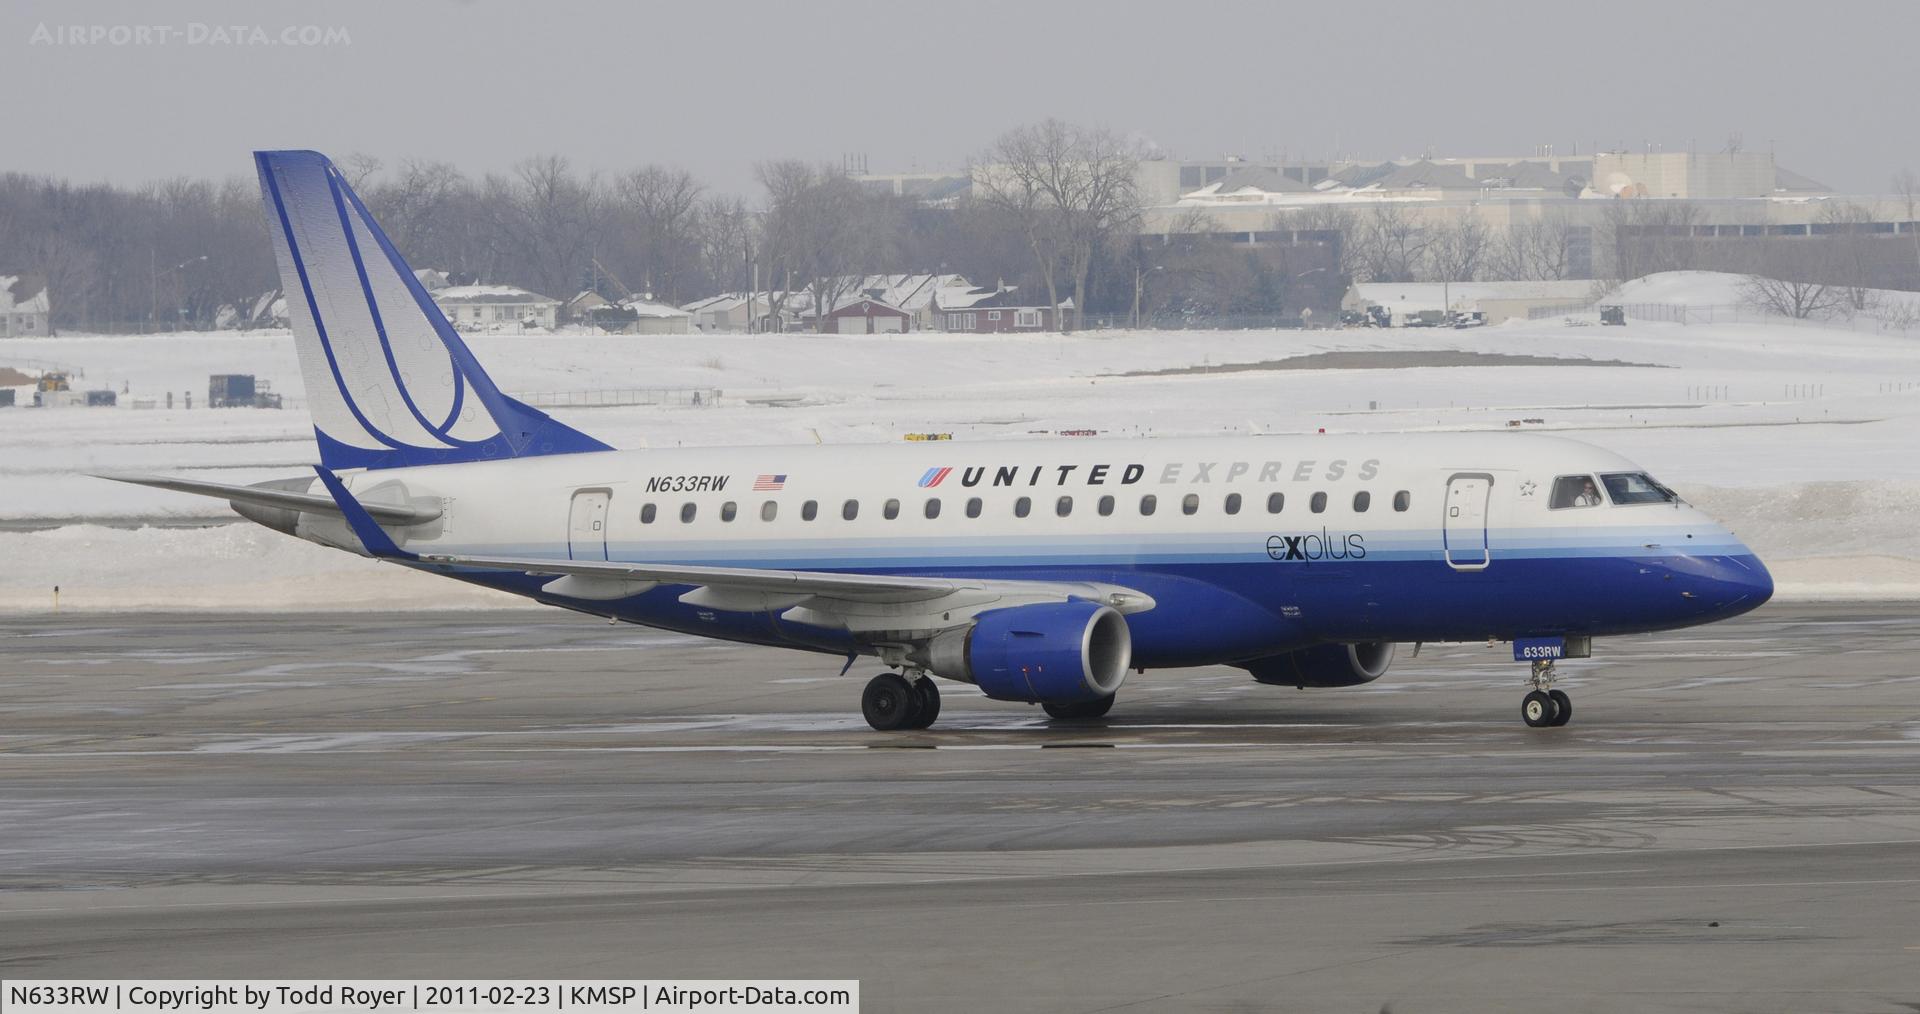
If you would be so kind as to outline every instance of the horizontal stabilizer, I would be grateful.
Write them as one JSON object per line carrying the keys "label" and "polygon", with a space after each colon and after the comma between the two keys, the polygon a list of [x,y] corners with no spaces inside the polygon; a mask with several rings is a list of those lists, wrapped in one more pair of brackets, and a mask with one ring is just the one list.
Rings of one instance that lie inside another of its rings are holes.
{"label": "horizontal stabilizer", "polygon": [[[341,510],[332,497],[276,489],[136,474],[101,474],[100,478],[226,500],[233,503],[343,517]],[[367,513],[380,523],[409,526],[428,523],[441,517],[441,510],[381,504],[362,504]]]}

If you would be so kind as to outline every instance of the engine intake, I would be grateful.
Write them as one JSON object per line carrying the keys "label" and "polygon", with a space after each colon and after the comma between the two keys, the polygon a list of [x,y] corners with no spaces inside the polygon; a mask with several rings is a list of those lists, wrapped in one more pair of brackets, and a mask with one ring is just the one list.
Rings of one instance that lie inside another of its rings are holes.
{"label": "engine intake", "polygon": [[1276,685],[1322,688],[1355,686],[1373,681],[1385,673],[1394,659],[1396,646],[1390,642],[1363,642],[1352,644],[1328,644],[1315,646],[1242,664],[1258,682]]}
{"label": "engine intake", "polygon": [[991,699],[1028,702],[1075,703],[1110,696],[1120,688],[1131,660],[1131,634],[1123,616],[1111,607],[1088,602],[1074,601],[1011,607],[980,613],[971,627],[937,634],[915,658],[936,674],[977,684]]}

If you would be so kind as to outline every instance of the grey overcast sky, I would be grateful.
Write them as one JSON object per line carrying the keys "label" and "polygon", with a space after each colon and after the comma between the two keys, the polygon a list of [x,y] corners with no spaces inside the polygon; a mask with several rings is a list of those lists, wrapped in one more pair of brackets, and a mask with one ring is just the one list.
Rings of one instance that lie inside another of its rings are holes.
{"label": "grey overcast sky", "polygon": [[[1884,192],[1895,169],[1920,166],[1920,75],[1911,47],[1920,29],[1917,0],[1408,2],[1398,0],[1013,2],[1002,0],[788,0],[781,2],[566,0],[527,5],[493,0],[394,2],[95,2],[8,0],[0,11],[0,59],[11,111],[0,168],[119,182],[250,173],[249,150],[274,146],[452,161],[470,173],[501,170],[529,155],[558,151],[586,170],[615,171],[652,161],[684,166],[719,189],[753,196],[752,162],[777,156],[831,161],[860,152],[874,171],[957,167],[1007,127],[1051,115],[1132,132],[1180,159],[1222,155],[1389,158],[1422,154],[1527,154],[1542,144],[1587,153],[1593,146],[1721,151],[1736,131],[1750,150],[1774,150],[1780,164],[1847,191]],[[246,26],[277,42],[286,28],[343,29],[332,45],[235,44],[202,37],[216,26]]]}

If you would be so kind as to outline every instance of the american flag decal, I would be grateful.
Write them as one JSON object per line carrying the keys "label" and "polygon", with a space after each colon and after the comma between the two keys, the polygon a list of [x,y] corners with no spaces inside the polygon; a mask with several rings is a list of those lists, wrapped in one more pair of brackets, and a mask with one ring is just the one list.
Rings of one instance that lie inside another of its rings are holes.
{"label": "american flag decal", "polygon": [[787,477],[785,474],[759,474],[752,487],[752,491],[782,491]]}

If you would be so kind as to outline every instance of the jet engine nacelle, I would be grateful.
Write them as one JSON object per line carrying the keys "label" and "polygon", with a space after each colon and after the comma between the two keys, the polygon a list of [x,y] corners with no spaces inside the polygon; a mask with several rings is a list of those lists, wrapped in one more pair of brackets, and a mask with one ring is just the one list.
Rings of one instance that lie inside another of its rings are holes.
{"label": "jet engine nacelle", "polygon": [[1243,664],[1259,682],[1284,686],[1325,688],[1354,686],[1374,681],[1386,672],[1395,656],[1395,644],[1388,642],[1365,642],[1353,644],[1324,644]]}
{"label": "jet engine nacelle", "polygon": [[1110,696],[1122,685],[1131,659],[1131,636],[1124,617],[1113,608],[1089,602],[1075,601],[1018,606],[981,612],[969,628],[944,632],[932,638],[915,659],[939,675],[975,683],[991,698],[1008,701],[1074,703]]}

